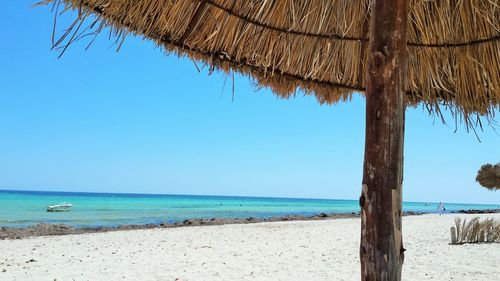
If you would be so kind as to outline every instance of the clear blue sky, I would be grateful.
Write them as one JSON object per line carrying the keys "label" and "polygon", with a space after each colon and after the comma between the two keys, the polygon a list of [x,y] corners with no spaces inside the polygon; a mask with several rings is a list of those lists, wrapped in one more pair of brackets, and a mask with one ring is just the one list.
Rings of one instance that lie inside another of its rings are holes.
{"label": "clear blue sky", "polygon": [[[268,89],[256,90],[247,78],[236,76],[234,103],[232,98],[230,78],[223,93],[224,75],[199,73],[191,61],[163,53],[151,43],[130,36],[118,54],[104,35],[88,51],[84,51],[84,44],[75,44],[60,60],[56,51],[50,51],[53,16],[48,8],[30,7],[35,1],[0,1],[0,189],[85,191],[270,196],[355,199],[359,197],[361,181],[364,143],[364,99],[356,95],[351,102],[321,107],[313,98],[300,95],[290,100],[277,99]],[[487,126],[480,134],[481,143],[460,124],[456,134],[453,119],[445,126],[420,107],[407,110],[405,153],[404,201],[435,201],[500,204],[500,192],[489,192],[479,187],[475,180],[476,172],[483,163],[500,161],[500,134]],[[61,18],[60,29],[69,23]]]}

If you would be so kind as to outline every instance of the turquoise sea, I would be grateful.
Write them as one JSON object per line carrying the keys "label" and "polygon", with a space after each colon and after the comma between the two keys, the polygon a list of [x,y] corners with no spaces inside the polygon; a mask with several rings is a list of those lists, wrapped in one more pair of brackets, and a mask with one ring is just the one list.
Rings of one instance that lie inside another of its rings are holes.
{"label": "turquoise sea", "polygon": [[[78,227],[114,226],[125,224],[139,224],[173,222],[196,218],[244,218],[248,217],[265,218],[290,215],[311,215],[321,213],[344,213],[359,212],[358,200],[304,199],[214,196],[131,194],[53,192],[0,190],[0,226],[24,227],[40,223],[62,223]],[[436,212],[438,202],[406,202],[402,205],[405,211]],[[500,208],[495,205],[445,203],[447,211],[466,209],[481,209]],[[51,213],[46,211],[47,205],[60,203],[69,202],[73,204],[72,210],[68,212]]]}

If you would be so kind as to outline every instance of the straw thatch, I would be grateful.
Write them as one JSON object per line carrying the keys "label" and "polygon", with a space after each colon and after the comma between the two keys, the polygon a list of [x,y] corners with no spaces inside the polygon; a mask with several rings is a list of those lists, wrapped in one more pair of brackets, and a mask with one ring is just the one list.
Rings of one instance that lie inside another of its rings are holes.
{"label": "straw thatch", "polygon": [[500,163],[498,163],[494,165],[490,164],[486,164],[482,166],[481,167],[476,177],[476,181],[482,186],[490,190],[500,190]]}
{"label": "straw thatch", "polygon": [[[167,51],[205,62],[213,69],[241,72],[255,78],[259,86],[270,87],[278,96],[287,97],[294,95],[297,89],[316,96],[321,103],[330,103],[348,99],[353,92],[362,92],[365,88],[365,71],[371,0],[141,0],[48,0],[43,3],[54,3],[54,10],[78,9],[78,17],[65,34],[54,45],[63,49],[83,35],[96,34],[109,26],[120,44],[127,33],[133,33],[155,41]],[[446,106],[466,115],[473,113],[490,116],[500,107],[500,0],[410,0],[408,35],[409,60],[406,90],[406,101],[409,106],[423,101],[431,111],[439,111],[439,105]]]}

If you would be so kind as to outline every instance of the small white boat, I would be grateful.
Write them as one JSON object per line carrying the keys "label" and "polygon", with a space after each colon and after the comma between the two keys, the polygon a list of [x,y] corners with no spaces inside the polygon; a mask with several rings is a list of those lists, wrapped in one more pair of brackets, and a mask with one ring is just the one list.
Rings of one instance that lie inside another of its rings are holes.
{"label": "small white boat", "polygon": [[60,212],[69,211],[72,206],[72,204],[70,203],[64,202],[62,203],[56,204],[47,206],[47,212]]}

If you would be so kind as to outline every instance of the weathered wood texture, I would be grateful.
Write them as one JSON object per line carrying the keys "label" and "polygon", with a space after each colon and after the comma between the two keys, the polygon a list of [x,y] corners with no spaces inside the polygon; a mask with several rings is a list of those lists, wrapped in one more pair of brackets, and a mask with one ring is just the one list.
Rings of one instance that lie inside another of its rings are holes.
{"label": "weathered wood texture", "polygon": [[362,228],[360,252],[362,281],[389,281],[401,280],[401,273],[404,256],[404,251],[401,232],[403,163],[404,119],[405,108],[403,98],[403,91],[406,79],[407,65],[406,35],[408,11],[408,5],[407,0],[374,0],[373,10],[370,27],[368,58],[366,105],[366,129],[365,152],[362,193],[360,199],[360,203],[362,211]]}

